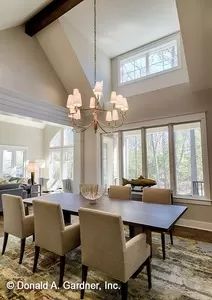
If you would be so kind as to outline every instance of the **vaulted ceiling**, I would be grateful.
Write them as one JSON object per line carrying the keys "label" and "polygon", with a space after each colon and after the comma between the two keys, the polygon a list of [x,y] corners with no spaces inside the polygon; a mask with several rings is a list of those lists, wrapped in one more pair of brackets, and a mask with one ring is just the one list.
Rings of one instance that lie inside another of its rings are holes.
{"label": "vaulted ceiling", "polygon": [[27,20],[33,15],[51,2],[53,0],[1,0],[0,3],[0,30],[6,29],[8,28],[17,26],[22,24]]}
{"label": "vaulted ceiling", "polygon": [[[108,57],[113,57],[165,36],[180,30],[175,0],[101,0],[97,0],[97,40],[98,46]],[[66,24],[67,29],[68,31],[68,24],[78,30],[88,41],[93,41],[93,0],[85,0],[82,2],[60,18],[61,22]]]}

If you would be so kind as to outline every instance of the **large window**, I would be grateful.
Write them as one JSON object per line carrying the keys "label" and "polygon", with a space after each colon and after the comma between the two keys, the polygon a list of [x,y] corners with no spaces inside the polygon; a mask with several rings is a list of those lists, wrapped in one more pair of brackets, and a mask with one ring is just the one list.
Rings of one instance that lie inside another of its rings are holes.
{"label": "large window", "polygon": [[102,135],[102,178],[103,184],[107,186],[119,184],[119,163],[118,142],[118,133],[116,133],[112,134]]}
{"label": "large window", "polygon": [[142,157],[141,136],[141,131],[139,130],[132,130],[134,131],[129,131],[123,132],[123,151],[124,173],[124,178],[130,178],[130,179],[139,177],[141,175],[142,171]]}
{"label": "large window", "polygon": [[[102,140],[104,141],[102,146],[103,156],[102,155],[103,162],[102,177],[104,182],[111,184],[115,184],[114,179],[114,175],[110,178],[114,180],[106,180],[110,174],[117,174],[119,169],[120,173],[119,178],[133,179],[142,175],[148,178],[154,179],[157,183],[156,187],[163,188],[171,188],[176,197],[191,198],[204,198],[209,199],[209,187],[207,155],[205,124],[205,117],[200,113],[199,120],[192,117],[173,118],[173,123],[167,123],[162,126],[162,120],[157,122],[161,125],[154,128],[151,121],[151,127],[146,126],[139,129],[133,130],[121,131],[110,135],[109,141],[107,141],[108,136],[103,134]],[[114,146],[117,153],[121,153],[118,161],[122,164],[118,167],[118,162],[114,163]],[[114,145],[114,140],[118,140],[119,135],[122,142],[118,145],[116,142],[116,148]],[[184,118],[185,120],[194,119],[194,121],[187,121],[183,122]],[[108,142],[110,145],[110,153],[108,149]]]}
{"label": "large window", "polygon": [[0,177],[5,177],[3,178],[10,177],[24,177],[26,157],[26,149],[22,148],[23,147],[9,146],[0,146]]}
{"label": "large window", "polygon": [[51,181],[53,181],[57,182],[57,185],[61,186],[62,184],[61,183],[62,179],[73,179],[73,165],[74,145],[74,141],[72,128],[65,128],[57,131],[51,140],[49,146],[50,147],[49,152],[49,177]]}
{"label": "large window", "polygon": [[161,127],[146,129],[146,140],[147,148],[146,146],[147,156],[147,175],[149,178],[153,178],[157,181],[157,186],[161,188],[170,188],[170,176],[169,169],[170,171],[169,162],[169,157],[168,126],[165,127]]}
{"label": "large window", "polygon": [[147,48],[141,48],[126,55],[122,58],[120,58],[119,71],[119,83],[123,84],[141,79],[161,73],[176,69],[180,64],[179,60],[178,49],[178,42],[176,38],[171,39],[173,40],[159,42],[159,45],[155,46],[150,46]]}
{"label": "large window", "polygon": [[179,125],[174,126],[175,151],[176,187],[176,193],[180,195],[197,195],[204,196],[204,186],[202,156],[201,128],[199,122],[195,123],[191,123]]}

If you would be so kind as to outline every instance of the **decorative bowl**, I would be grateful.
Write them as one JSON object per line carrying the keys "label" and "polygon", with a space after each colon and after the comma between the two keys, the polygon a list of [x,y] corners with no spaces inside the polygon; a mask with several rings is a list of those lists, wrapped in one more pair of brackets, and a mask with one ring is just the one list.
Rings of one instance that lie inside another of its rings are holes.
{"label": "decorative bowl", "polygon": [[104,195],[105,191],[105,187],[101,185],[93,184],[82,184],[80,190],[81,194],[85,199],[89,200],[90,204],[96,204],[96,201],[99,199]]}

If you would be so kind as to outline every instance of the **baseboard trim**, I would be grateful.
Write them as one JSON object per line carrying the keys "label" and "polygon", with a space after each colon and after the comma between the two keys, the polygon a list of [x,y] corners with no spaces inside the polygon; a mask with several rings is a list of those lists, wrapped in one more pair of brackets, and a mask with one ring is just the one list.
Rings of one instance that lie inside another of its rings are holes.
{"label": "baseboard trim", "polygon": [[176,225],[184,227],[192,228],[197,229],[209,231],[212,231],[212,223],[200,221],[189,219],[185,219],[183,218],[179,220],[176,224]]}

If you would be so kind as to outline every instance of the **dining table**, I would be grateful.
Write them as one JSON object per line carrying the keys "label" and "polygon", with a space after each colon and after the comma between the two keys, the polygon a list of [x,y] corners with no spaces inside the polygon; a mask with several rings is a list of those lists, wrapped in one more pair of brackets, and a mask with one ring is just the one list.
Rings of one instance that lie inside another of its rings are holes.
{"label": "dining table", "polygon": [[55,193],[47,194],[36,197],[23,199],[28,212],[28,206],[32,205],[34,200],[41,200],[60,204],[64,214],[75,215],[77,216],[80,208],[88,208],[111,213],[115,213],[121,216],[123,223],[129,225],[131,234],[132,238],[135,231],[131,229],[138,228],[147,234],[147,243],[149,243],[152,249],[152,231],[163,232],[169,232],[181,217],[187,211],[187,206],[182,205],[145,203],[141,201],[126,200],[114,199],[104,196],[96,201],[94,204],[79,194],[61,192],[59,193]]}

